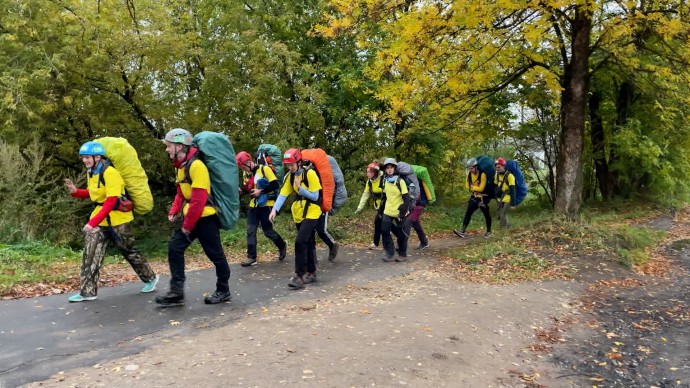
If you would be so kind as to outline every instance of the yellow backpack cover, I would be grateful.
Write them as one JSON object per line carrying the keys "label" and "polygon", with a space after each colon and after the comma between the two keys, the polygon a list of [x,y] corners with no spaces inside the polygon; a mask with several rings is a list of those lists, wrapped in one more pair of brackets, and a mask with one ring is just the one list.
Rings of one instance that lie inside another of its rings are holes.
{"label": "yellow backpack cover", "polygon": [[127,194],[133,202],[133,210],[138,214],[145,214],[150,212],[153,208],[154,203],[153,196],[150,189],[147,176],[141,164],[136,151],[125,138],[117,137],[102,137],[94,140],[103,146],[105,150],[106,156],[114,167],[120,172],[124,181]]}

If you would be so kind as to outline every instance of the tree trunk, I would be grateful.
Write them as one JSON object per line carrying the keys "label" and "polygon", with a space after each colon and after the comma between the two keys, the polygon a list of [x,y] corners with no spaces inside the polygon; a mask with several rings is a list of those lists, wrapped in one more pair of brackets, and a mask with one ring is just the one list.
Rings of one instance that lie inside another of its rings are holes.
{"label": "tree trunk", "polygon": [[595,91],[589,96],[589,111],[591,134],[592,149],[594,161],[596,178],[602,197],[605,201],[611,198],[612,194],[612,183],[609,179],[609,165],[607,160],[606,143],[606,138],[600,110],[601,100],[601,92]]}
{"label": "tree trunk", "polygon": [[561,94],[561,138],[559,156],[557,167],[557,188],[555,210],[571,218],[577,216],[582,203],[582,190],[583,182],[582,157],[584,146],[584,135],[586,115],[587,96],[589,87],[589,71],[588,67],[590,34],[592,25],[591,13],[586,4],[577,8],[572,27],[572,34],[571,61],[566,65],[563,81],[564,90]]}

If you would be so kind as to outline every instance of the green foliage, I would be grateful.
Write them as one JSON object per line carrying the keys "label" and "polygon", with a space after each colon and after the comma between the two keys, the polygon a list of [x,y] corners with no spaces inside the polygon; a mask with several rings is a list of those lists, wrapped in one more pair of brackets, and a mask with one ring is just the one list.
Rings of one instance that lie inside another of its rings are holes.
{"label": "green foliage", "polygon": [[78,263],[82,254],[66,248],[61,248],[46,242],[35,241],[30,243],[11,245],[0,244],[0,295],[7,293],[15,284],[48,282],[64,280],[67,276],[61,271],[54,270],[54,266],[66,263]]}

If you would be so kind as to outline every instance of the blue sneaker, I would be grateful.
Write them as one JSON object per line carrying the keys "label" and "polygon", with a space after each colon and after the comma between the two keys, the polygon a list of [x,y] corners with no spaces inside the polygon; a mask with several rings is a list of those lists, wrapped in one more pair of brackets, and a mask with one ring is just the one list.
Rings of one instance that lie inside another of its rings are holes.
{"label": "blue sneaker", "polygon": [[68,298],[69,302],[72,303],[96,300],[98,296],[83,296],[80,294],[76,294]]}
{"label": "blue sneaker", "polygon": [[140,292],[143,293],[149,293],[154,291],[159,280],[159,275],[155,275],[154,279],[150,280],[150,281],[145,283],[144,287],[142,288]]}

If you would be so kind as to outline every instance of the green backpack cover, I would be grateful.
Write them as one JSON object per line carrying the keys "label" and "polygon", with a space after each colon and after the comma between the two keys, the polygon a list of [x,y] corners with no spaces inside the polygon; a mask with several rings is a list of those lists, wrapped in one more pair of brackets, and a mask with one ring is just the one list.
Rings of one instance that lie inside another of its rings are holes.
{"label": "green backpack cover", "polygon": [[280,148],[274,145],[270,144],[261,144],[258,148],[256,158],[256,163],[260,165],[270,166],[273,170],[275,174],[278,181],[283,183],[284,172],[284,168],[282,160],[283,154]]}
{"label": "green backpack cover", "polygon": [[121,175],[124,181],[127,195],[132,201],[133,205],[133,211],[139,214],[144,214],[148,213],[153,209],[154,201],[148,182],[148,178],[141,164],[136,151],[125,138],[117,137],[102,137],[94,140],[103,146],[105,150],[106,156]]}
{"label": "green backpack cover", "polygon": [[[227,230],[234,227],[239,216],[239,170],[236,162],[234,149],[228,137],[222,133],[203,131],[194,136],[192,141],[199,151],[198,156],[205,164],[209,172],[211,183],[211,201],[217,212],[221,223],[221,228]],[[184,174],[188,177],[188,170]]]}
{"label": "green backpack cover", "polygon": [[436,200],[435,190],[428,171],[426,167],[416,165],[412,165],[413,170],[418,179],[422,185],[421,189],[425,196],[429,204],[433,204]]}

